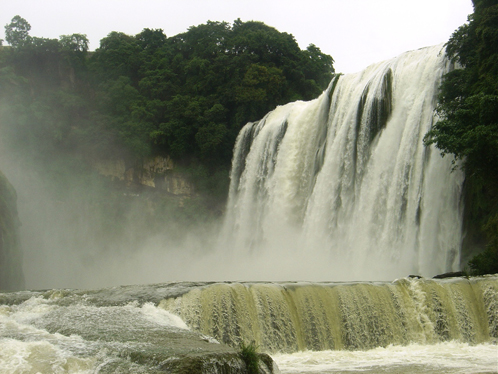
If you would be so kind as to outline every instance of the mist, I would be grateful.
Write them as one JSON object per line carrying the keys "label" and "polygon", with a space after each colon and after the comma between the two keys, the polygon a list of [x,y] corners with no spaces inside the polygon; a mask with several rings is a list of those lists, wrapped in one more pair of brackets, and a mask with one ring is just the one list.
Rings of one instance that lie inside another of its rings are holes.
{"label": "mist", "polygon": [[[324,280],[337,277],[338,273],[333,274],[325,253],[319,253],[298,245],[298,235],[294,231],[294,237],[287,235],[277,244],[272,245],[266,244],[257,249],[236,251],[232,244],[219,236],[223,222],[222,217],[206,222],[195,222],[186,223],[176,215],[156,217],[151,205],[159,192],[145,189],[140,193],[119,189],[115,191],[103,177],[96,176],[82,180],[83,176],[67,174],[58,181],[49,178],[53,175],[42,166],[30,167],[20,159],[14,160],[3,154],[0,169],[4,171],[18,193],[18,209],[21,222],[21,243],[23,250],[23,265],[27,289],[76,288],[97,288],[131,284],[142,284],[175,281],[298,280]],[[178,204],[180,200],[175,200],[171,204]]]}
{"label": "mist", "polygon": [[[154,192],[133,193],[128,196],[121,194],[122,201],[108,208],[119,210],[123,215],[104,213],[94,201],[103,201],[116,192],[102,189],[97,180],[88,181],[99,186],[93,186],[79,183],[81,175],[65,175],[64,186],[43,178],[49,176],[42,167],[35,169],[25,169],[16,162],[8,163],[3,154],[0,168],[4,171],[17,190],[19,215],[21,222],[21,242],[23,250],[26,289],[75,288],[97,288],[130,284],[143,284],[176,281],[229,281],[244,280],[251,281],[315,280],[340,279],[346,275],[330,266],[329,253],[299,246],[298,234],[286,235],[277,243],[262,245],[259,249],[237,251],[230,242],[219,237],[224,218],[206,222],[193,222],[186,225],[173,216],[154,218],[149,209]],[[54,190],[62,191],[54,196]]]}
{"label": "mist", "polygon": [[[23,265],[27,289],[104,287],[122,284],[130,284],[189,279],[188,256],[198,256],[199,251],[208,251],[219,223],[215,221],[205,222],[186,222],[186,215],[182,214],[181,199],[168,196],[145,186],[141,188],[128,188],[122,183],[110,181],[85,164],[86,160],[72,158],[62,154],[43,160],[32,157],[31,152],[17,145],[7,144],[3,141],[0,145],[0,168],[15,188],[18,196],[18,209],[21,222],[21,245],[23,249]],[[180,254],[183,260],[171,260]],[[7,138],[0,133],[1,140]],[[208,278],[208,271],[203,275]]]}
{"label": "mist", "polygon": [[[352,274],[340,264],[334,265],[332,253],[324,247],[311,248],[302,241],[299,227],[282,228],[287,231],[272,241],[262,242],[257,248],[235,247],[229,236],[222,236],[224,216],[193,218],[188,222],[179,205],[190,198],[166,197],[168,207],[154,205],[164,201],[164,193],[145,186],[138,189],[128,188],[99,175],[95,170],[70,168],[74,161],[57,158],[44,163],[31,159],[19,149],[11,155],[6,153],[7,146],[3,143],[0,166],[17,191],[19,216],[21,221],[21,243],[23,250],[23,267],[27,289],[75,288],[84,289],[134,284],[145,284],[175,281],[279,281],[298,280],[317,281],[332,280],[353,280]],[[53,171],[56,164],[61,172]],[[363,274],[366,279],[372,274]]]}

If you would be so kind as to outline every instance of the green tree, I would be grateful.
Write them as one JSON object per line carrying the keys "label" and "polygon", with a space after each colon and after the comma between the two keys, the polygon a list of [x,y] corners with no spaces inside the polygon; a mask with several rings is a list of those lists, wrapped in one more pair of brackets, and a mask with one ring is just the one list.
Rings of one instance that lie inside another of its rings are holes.
{"label": "green tree", "polygon": [[[110,121],[117,114],[108,98],[114,96],[110,91],[114,82],[122,77],[129,79],[128,86],[136,89],[137,97],[129,110],[133,110],[133,123],[140,123],[139,129],[150,133],[141,137],[143,141],[149,139],[153,152],[168,154],[184,162],[197,161],[206,164],[216,164],[228,168],[235,139],[240,129],[245,123],[259,119],[278,105],[299,99],[310,99],[317,96],[328,85],[333,73],[332,58],[321,53],[318,47],[311,46],[305,51],[301,51],[292,35],[280,32],[260,22],[244,22],[237,20],[233,23],[209,21],[205,24],[190,27],[187,32],[168,38],[161,29],[145,29],[134,37],[112,31],[103,41],[91,58],[91,69],[95,74],[95,85],[100,104],[100,112],[108,114],[108,128],[114,128],[123,135],[120,124],[131,123],[127,120]],[[122,138],[123,143],[131,143]],[[126,131],[127,136],[133,132]]]}
{"label": "green tree", "polygon": [[12,19],[10,24],[5,25],[5,39],[11,46],[16,48],[21,47],[25,45],[30,42],[29,32],[31,29],[31,25],[23,18],[16,14]]}
{"label": "green tree", "polygon": [[302,53],[304,61],[303,66],[304,64],[303,70],[305,75],[310,80],[313,86],[312,90],[313,94],[329,84],[331,80],[331,74],[334,70],[333,65],[334,61],[332,57],[323,53],[316,45],[310,44]]}
{"label": "green tree", "polygon": [[137,40],[132,36],[127,35],[121,32],[114,31],[100,41],[100,46],[95,52],[92,58],[94,73],[98,82],[102,82],[111,79],[116,79],[121,76],[126,76],[133,80],[134,85],[138,81],[139,61],[139,56],[140,48]]}
{"label": "green tree", "polygon": [[[469,16],[469,22],[456,30],[447,44],[447,53],[450,59],[461,66],[445,76],[441,88],[437,110],[439,119],[425,137],[426,145],[435,144],[443,154],[451,154],[460,161],[466,175],[468,218],[480,227],[481,233],[487,236],[487,252],[489,258],[497,259],[498,243],[498,231],[494,230],[498,217],[498,0],[474,0],[474,13]],[[470,261],[471,266],[478,265],[476,261]],[[475,272],[482,272],[475,267]]]}
{"label": "green tree", "polygon": [[59,39],[60,45],[62,50],[82,54],[86,53],[88,50],[89,42],[86,35],[80,34],[73,34],[71,35],[61,35]]}

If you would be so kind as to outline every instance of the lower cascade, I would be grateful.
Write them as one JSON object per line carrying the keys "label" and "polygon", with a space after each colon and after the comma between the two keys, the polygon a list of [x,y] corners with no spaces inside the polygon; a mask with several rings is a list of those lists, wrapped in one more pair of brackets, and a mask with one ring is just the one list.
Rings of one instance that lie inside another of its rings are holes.
{"label": "lower cascade", "polygon": [[459,170],[451,171],[454,166],[451,157],[441,157],[437,149],[423,146],[423,138],[435,120],[434,109],[441,77],[453,67],[445,56],[444,46],[440,45],[405,53],[391,60],[375,64],[360,73],[336,76],[328,88],[318,99],[308,102],[296,102],[278,107],[259,121],[247,124],[239,134],[234,151],[229,199],[223,237],[236,251],[262,257],[270,253],[269,261],[286,261],[283,267],[289,269],[282,279],[334,280],[387,280],[412,274],[429,276],[459,269],[462,234],[462,203],[461,198],[463,175]]}
{"label": "lower cascade", "polygon": [[73,290],[69,289],[0,293],[0,374],[25,373],[79,373],[192,373],[227,374],[250,373],[240,353],[242,343],[258,347],[259,373],[307,373],[487,373],[496,372],[496,344],[498,340],[498,276],[487,276],[478,278],[455,278],[440,280],[405,278],[390,282],[322,283],[289,282],[285,283],[174,282],[146,285],[123,286],[92,290]]}
{"label": "lower cascade", "polygon": [[253,342],[265,352],[283,352],[337,350],[364,350],[391,345],[432,344],[453,340],[471,344],[495,342],[498,337],[498,281],[496,277],[468,279],[458,278],[442,281],[404,278],[391,283],[223,283],[196,288],[179,297],[163,300],[158,306],[180,316],[193,329],[214,337],[219,341],[236,347],[242,342]]}

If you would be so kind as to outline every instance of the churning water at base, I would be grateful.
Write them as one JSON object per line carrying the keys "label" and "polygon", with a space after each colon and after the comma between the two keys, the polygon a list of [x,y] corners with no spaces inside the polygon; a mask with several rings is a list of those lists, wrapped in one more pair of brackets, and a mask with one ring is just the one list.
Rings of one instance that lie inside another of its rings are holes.
{"label": "churning water at base", "polygon": [[366,351],[310,351],[291,354],[277,354],[272,356],[278,365],[282,374],[337,374],[341,373],[348,374],[358,373],[365,374],[441,374],[498,373],[498,349],[496,345],[488,344],[472,345],[454,342],[447,342],[430,345],[411,344],[407,346],[389,346],[385,348],[378,348]]}
{"label": "churning water at base", "polygon": [[435,102],[441,77],[452,68],[442,45],[405,53],[391,60],[373,65],[359,73],[336,77],[320,98],[310,102],[297,102],[278,107],[258,122],[247,124],[240,133],[234,151],[229,199],[224,236],[237,251],[263,257],[268,253],[275,253],[274,261],[287,257],[297,259],[293,265],[285,262],[300,279],[311,279],[300,275],[304,266],[315,280],[318,274],[324,280],[386,280],[414,273],[430,276],[459,268],[460,262],[462,214],[461,193],[463,177],[459,170],[451,173],[452,163],[450,157],[442,158],[437,150],[423,146],[423,138],[433,123]]}
{"label": "churning water at base", "polygon": [[124,286],[98,290],[59,290],[0,293],[0,374],[105,373],[143,373],[176,372],[182,362],[197,358],[205,369],[189,372],[210,373],[240,373],[244,367],[235,350],[217,342],[222,342],[237,348],[240,342],[255,342],[261,351],[271,353],[283,373],[494,373],[498,370],[497,346],[498,332],[498,279],[495,275],[480,278],[438,280],[416,279],[401,279],[393,282],[361,283],[197,283],[184,282],[137,286]]}
{"label": "churning water at base", "polygon": [[[224,374],[241,373],[243,363],[232,348],[220,344],[212,338],[190,330],[180,318],[157,306],[160,300],[192,289],[192,284],[171,283],[158,285],[127,286],[96,290],[67,290],[27,291],[12,293],[0,293],[0,374],[55,374],[72,373],[77,374],[131,373],[136,374],[189,372],[216,373],[221,366]],[[200,371],[184,369],[187,364],[195,365]]]}

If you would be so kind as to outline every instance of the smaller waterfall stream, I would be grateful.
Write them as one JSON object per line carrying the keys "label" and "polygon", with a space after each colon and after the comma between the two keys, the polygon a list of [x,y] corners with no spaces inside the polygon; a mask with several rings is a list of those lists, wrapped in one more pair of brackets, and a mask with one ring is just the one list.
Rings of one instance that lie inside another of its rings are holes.
{"label": "smaller waterfall stream", "polygon": [[158,306],[178,315],[193,329],[214,337],[221,342],[234,346],[242,342],[254,341],[265,352],[283,352],[337,350],[363,350],[392,345],[423,344],[433,344],[449,341],[457,341],[473,344],[488,342],[498,338],[498,285],[494,277],[479,279],[455,279],[444,281],[417,279],[402,279],[389,283],[222,283],[194,289],[180,297],[163,300]]}

